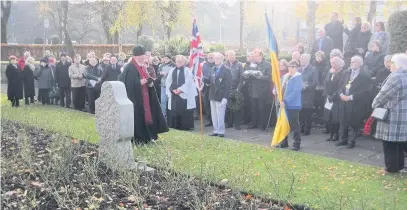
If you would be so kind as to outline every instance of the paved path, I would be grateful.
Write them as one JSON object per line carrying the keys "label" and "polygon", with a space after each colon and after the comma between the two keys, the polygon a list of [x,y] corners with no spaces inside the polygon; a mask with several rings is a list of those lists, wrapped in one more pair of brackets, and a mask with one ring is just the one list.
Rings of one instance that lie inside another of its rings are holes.
{"label": "paved path", "polygon": [[[327,134],[323,134],[321,130],[313,128],[310,136],[306,136],[302,137],[302,143],[300,152],[303,152],[328,157],[356,162],[365,164],[379,166],[383,167],[384,166],[382,145],[380,141],[364,137],[358,138],[354,149],[346,149],[344,146],[340,147],[336,147],[333,142],[326,142]],[[272,128],[267,132],[256,129],[250,130],[246,129],[246,126],[242,126],[242,130],[237,130],[233,128],[226,129],[226,138],[242,141],[255,144],[266,145],[270,145],[271,142]],[[195,121],[195,128],[194,132],[200,133],[200,128],[199,121]],[[1,84],[1,92],[6,93],[7,91],[7,84]],[[209,135],[212,131],[211,127],[205,127],[204,132]],[[288,140],[292,143],[292,138]]]}
{"label": "paved path", "polygon": [[[381,141],[375,140],[365,137],[359,137],[356,142],[356,147],[353,149],[346,149],[344,145],[340,147],[334,146],[335,142],[326,142],[327,134],[323,134],[323,131],[316,128],[311,129],[311,135],[302,137],[301,149],[300,152],[303,152],[318,155],[339,159],[377,166],[384,166],[382,145]],[[242,125],[242,130],[237,130],[233,128],[227,129],[225,137],[227,138],[250,143],[263,145],[267,146],[270,145],[273,128],[269,128],[269,132],[262,131],[258,129],[246,129],[247,126]],[[195,128],[194,132],[200,133],[200,122],[195,120]],[[210,134],[213,128],[209,127],[205,127],[204,130],[205,134]],[[289,138],[290,147],[292,143],[292,138]]]}

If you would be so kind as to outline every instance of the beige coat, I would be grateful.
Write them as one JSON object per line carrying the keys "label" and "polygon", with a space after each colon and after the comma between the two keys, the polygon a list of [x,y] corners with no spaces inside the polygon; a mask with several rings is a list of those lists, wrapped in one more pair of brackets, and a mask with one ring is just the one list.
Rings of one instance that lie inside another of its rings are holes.
{"label": "beige coat", "polygon": [[78,68],[76,64],[72,64],[69,68],[69,76],[71,79],[71,87],[73,88],[78,87],[82,87],[86,85],[86,79],[82,77],[85,73],[86,75],[86,67],[80,63]]}

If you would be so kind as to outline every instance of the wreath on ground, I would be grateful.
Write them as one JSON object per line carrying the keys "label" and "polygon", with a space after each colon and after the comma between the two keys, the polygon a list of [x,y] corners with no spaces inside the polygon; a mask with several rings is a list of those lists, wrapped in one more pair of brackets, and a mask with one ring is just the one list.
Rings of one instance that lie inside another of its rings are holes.
{"label": "wreath on ground", "polygon": [[232,90],[234,91],[231,91],[227,105],[227,107],[233,111],[239,110],[243,109],[244,100],[245,100],[243,95],[240,91],[236,90]]}

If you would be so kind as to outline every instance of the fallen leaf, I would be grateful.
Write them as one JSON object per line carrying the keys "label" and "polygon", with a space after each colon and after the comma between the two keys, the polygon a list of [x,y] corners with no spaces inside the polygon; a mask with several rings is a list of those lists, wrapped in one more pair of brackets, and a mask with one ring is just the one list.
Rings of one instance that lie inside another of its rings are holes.
{"label": "fallen leaf", "polygon": [[284,208],[284,210],[292,210],[289,206],[285,205]]}
{"label": "fallen leaf", "polygon": [[15,191],[9,191],[4,194],[7,196],[11,196],[15,194],[16,193],[18,192]]}
{"label": "fallen leaf", "polygon": [[32,182],[31,185],[33,185],[35,187],[41,188],[43,184],[44,183],[36,182]]}
{"label": "fallen leaf", "polygon": [[249,194],[245,196],[245,199],[248,200],[252,199],[254,197],[250,194]]}
{"label": "fallen leaf", "polygon": [[127,199],[131,202],[136,202],[138,198],[139,197],[137,197],[133,195],[129,196]]}

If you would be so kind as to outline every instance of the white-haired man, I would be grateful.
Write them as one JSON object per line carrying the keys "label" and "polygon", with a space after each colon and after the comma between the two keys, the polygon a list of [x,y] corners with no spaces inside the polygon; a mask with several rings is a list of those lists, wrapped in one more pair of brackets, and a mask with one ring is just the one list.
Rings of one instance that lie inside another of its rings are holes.
{"label": "white-haired man", "polygon": [[209,95],[210,102],[211,108],[211,114],[213,126],[214,130],[211,136],[215,136],[224,137],[225,133],[225,114],[227,102],[230,93],[232,82],[232,77],[230,69],[224,66],[223,61],[224,63],[224,56],[220,53],[214,53],[214,58],[215,64],[214,69],[211,74],[208,82],[210,86]]}
{"label": "white-haired man", "polygon": [[169,127],[172,128],[182,130],[190,130],[194,128],[194,123],[193,112],[196,107],[195,98],[197,95],[197,91],[196,86],[193,80],[193,74],[188,67],[185,67],[185,58],[181,55],[177,55],[175,60],[176,62],[176,67],[170,70],[166,79],[165,88],[166,86],[166,92],[162,93],[168,95],[168,111],[169,109],[167,120]]}
{"label": "white-haired man", "polygon": [[[372,89],[372,83],[370,75],[364,71],[360,69],[363,64],[363,60],[360,56],[355,56],[351,58],[351,69],[344,73],[344,77],[340,86],[338,93],[341,99],[339,104],[340,140],[335,146],[349,145],[346,148],[351,149],[355,147],[355,141],[357,137],[362,123],[366,118],[368,114],[369,109],[368,108],[370,101],[370,97]],[[348,137],[348,130],[351,126],[352,133],[350,139]]]}
{"label": "white-haired man", "polygon": [[326,36],[326,33],[324,28],[320,28],[319,30],[318,28],[318,38],[313,42],[313,46],[311,51],[312,59],[310,60],[314,61],[315,59],[315,53],[319,51],[323,51],[327,56],[333,49],[333,41],[330,37]]}
{"label": "white-haired man", "polygon": [[301,133],[304,135],[310,135],[310,133],[312,122],[312,117],[313,109],[315,102],[315,98],[316,88],[318,81],[319,76],[317,71],[310,63],[311,55],[307,54],[302,54],[300,59],[300,63],[301,67],[299,71],[302,75],[303,84],[302,95],[302,108],[300,114]]}
{"label": "white-haired man", "polygon": [[[243,83],[241,76],[244,71],[242,64],[238,61],[236,59],[235,52],[231,50],[229,50],[225,52],[226,58],[225,66],[230,69],[232,76],[232,91],[235,90],[239,91],[242,87]],[[241,128],[240,126],[242,119],[242,109],[236,110],[227,109],[226,116],[226,120],[227,124],[226,127],[229,128],[233,126],[238,130],[242,129]]]}

